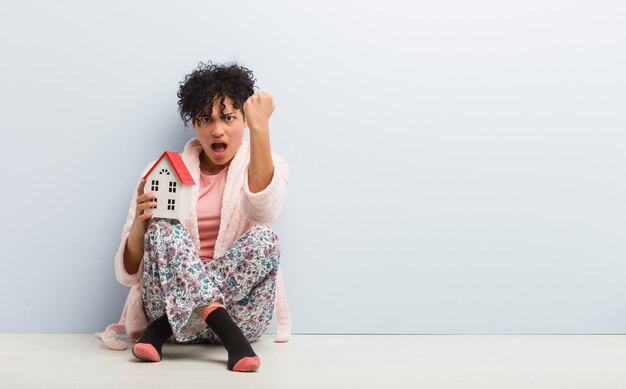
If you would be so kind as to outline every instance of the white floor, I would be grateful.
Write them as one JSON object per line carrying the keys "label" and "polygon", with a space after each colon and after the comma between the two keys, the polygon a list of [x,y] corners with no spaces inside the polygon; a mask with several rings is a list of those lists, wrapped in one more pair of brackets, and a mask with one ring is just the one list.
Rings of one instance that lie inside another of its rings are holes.
{"label": "white floor", "polygon": [[263,361],[257,373],[233,373],[226,369],[226,351],[219,345],[186,345],[164,344],[164,359],[158,363],[138,362],[128,349],[122,352],[107,350],[93,334],[17,334],[1,333],[0,338],[0,388],[247,388],[384,388],[508,388],[584,388],[588,389],[626,388],[626,335],[372,335],[294,335],[291,342],[283,344],[273,343],[271,334],[252,344]]}

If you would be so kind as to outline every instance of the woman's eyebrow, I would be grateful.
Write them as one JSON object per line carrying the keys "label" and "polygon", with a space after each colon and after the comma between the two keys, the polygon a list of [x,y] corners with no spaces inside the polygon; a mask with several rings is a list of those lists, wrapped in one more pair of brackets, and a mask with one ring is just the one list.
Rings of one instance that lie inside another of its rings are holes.
{"label": "woman's eyebrow", "polygon": [[[222,115],[219,116],[222,117],[235,114],[237,112],[235,111],[229,113],[225,113]],[[212,114],[211,116],[208,115],[200,115],[199,117],[207,118],[212,119],[214,119]]]}

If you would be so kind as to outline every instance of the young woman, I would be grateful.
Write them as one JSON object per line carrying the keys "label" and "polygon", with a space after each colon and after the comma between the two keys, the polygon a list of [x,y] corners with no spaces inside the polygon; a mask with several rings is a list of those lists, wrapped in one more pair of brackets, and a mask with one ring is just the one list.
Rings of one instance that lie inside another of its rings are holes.
{"label": "young woman", "polygon": [[[152,218],[151,208],[157,206],[154,193],[144,193],[142,179],[132,200],[115,263],[117,279],[124,284],[138,287],[136,293],[142,295],[134,304],[128,300],[121,318],[129,320],[133,310],[142,309],[149,323],[142,332],[140,327],[133,335],[142,334],[131,351],[137,358],[147,361],[161,361],[163,342],[184,343],[222,343],[228,352],[227,369],[235,371],[253,371],[258,369],[261,361],[249,344],[261,336],[268,326],[274,310],[280,254],[278,237],[267,225],[277,220],[284,206],[288,181],[288,167],[284,160],[271,152],[269,120],[274,108],[273,97],[266,93],[254,93],[255,80],[251,71],[237,64],[217,65],[210,63],[200,65],[181,82],[178,94],[180,114],[185,124],[191,122],[196,135],[185,146],[181,156],[196,184],[192,189],[190,218],[186,220]],[[278,300],[279,326],[289,325],[288,312],[285,303]],[[249,129],[249,140],[243,138],[245,128]],[[142,178],[152,166],[152,161],[143,171]]]}

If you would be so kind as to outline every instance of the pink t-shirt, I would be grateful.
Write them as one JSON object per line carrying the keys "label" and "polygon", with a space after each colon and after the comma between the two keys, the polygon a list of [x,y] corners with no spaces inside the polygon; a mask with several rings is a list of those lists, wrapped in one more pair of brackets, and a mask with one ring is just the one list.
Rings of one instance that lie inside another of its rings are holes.
{"label": "pink t-shirt", "polygon": [[200,244],[199,256],[202,261],[212,261],[214,254],[214,249],[220,225],[222,198],[225,185],[228,167],[220,171],[217,175],[208,175],[201,173],[200,178],[199,198],[197,204],[198,225]]}

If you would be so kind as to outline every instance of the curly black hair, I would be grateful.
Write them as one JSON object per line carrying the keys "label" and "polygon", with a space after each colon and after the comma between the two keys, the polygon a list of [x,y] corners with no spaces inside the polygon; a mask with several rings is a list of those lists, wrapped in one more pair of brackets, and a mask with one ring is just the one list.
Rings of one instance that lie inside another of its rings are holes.
{"label": "curly black hair", "polygon": [[224,114],[225,107],[224,102],[226,96],[232,100],[234,109],[241,109],[244,103],[254,92],[256,79],[250,70],[233,62],[222,65],[217,65],[208,60],[207,64],[200,62],[197,68],[191,73],[185,76],[184,81],[179,83],[180,87],[177,95],[179,99],[178,103],[180,115],[186,126],[189,121],[193,123],[201,116],[210,116],[215,100],[219,98],[221,109],[221,114]]}

